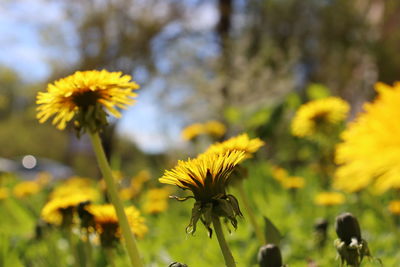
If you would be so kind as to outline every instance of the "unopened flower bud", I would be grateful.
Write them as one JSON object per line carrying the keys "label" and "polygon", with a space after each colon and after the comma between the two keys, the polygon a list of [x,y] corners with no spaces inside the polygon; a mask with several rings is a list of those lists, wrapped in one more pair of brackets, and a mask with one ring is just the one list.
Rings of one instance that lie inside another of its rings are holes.
{"label": "unopened flower bud", "polygon": [[365,256],[372,257],[369,250],[367,242],[361,238],[361,232],[359,224],[357,219],[350,213],[343,213],[336,218],[336,231],[339,238],[335,242],[335,246],[338,253],[340,257],[342,264],[346,264],[350,266],[359,266]]}
{"label": "unopened flower bud", "polygon": [[326,232],[328,227],[328,223],[329,224],[327,220],[323,218],[318,218],[320,219],[317,219],[314,225],[314,227],[315,231],[322,232]]}
{"label": "unopened flower bud", "polygon": [[167,267],[189,267],[185,264],[183,264],[178,262],[174,262],[172,263]]}
{"label": "unopened flower bud", "polygon": [[341,241],[345,242],[346,245],[350,245],[350,244],[354,238],[359,242],[361,242],[361,232],[359,224],[357,218],[355,217],[350,213],[347,212],[337,216],[336,221],[336,232]]}
{"label": "unopened flower bud", "polygon": [[282,258],[281,253],[279,247],[273,244],[268,244],[263,246],[259,249],[258,256],[258,262],[260,267],[282,267]]}
{"label": "unopened flower bud", "polygon": [[319,248],[323,248],[325,245],[327,238],[328,221],[327,220],[323,218],[318,218],[314,225],[315,233],[315,242],[317,247]]}

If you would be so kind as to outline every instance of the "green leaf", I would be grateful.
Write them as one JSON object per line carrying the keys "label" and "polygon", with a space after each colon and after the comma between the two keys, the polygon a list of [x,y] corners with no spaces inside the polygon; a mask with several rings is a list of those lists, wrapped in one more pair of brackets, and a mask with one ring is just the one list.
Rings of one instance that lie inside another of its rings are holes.
{"label": "green leaf", "polygon": [[272,244],[279,245],[282,238],[282,236],[280,232],[277,228],[272,222],[271,220],[264,216],[264,224],[265,222],[264,231],[266,232],[264,232],[266,239],[267,245],[268,243]]}

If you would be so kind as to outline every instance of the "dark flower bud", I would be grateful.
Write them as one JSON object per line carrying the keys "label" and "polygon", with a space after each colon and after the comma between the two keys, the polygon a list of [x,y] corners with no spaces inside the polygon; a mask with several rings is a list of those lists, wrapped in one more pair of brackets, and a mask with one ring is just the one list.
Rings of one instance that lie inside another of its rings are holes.
{"label": "dark flower bud", "polygon": [[327,238],[327,232],[328,226],[329,224],[327,220],[323,218],[318,218],[314,225],[315,234],[314,232],[315,238],[315,242],[317,247],[319,248],[323,248],[325,245]]}
{"label": "dark flower bud", "polygon": [[350,213],[343,213],[336,218],[336,231],[339,238],[334,243],[337,251],[340,257],[342,265],[346,264],[350,266],[360,266],[363,259],[365,257],[373,258],[370,252],[368,247],[368,243],[361,237],[361,232],[359,224],[357,219]]}
{"label": "dark flower bud", "polygon": [[336,232],[338,236],[341,241],[345,242],[346,245],[349,245],[352,241],[353,237],[354,238],[359,242],[361,242],[362,238],[361,237],[361,232],[359,224],[357,218],[355,217],[350,213],[346,212],[338,216],[337,215],[335,229],[336,227]]}
{"label": "dark flower bud", "polygon": [[268,244],[263,246],[259,249],[258,256],[258,262],[260,267],[282,267],[282,258],[281,253],[279,247],[273,244]]}
{"label": "dark flower bud", "polygon": [[189,267],[185,264],[183,264],[178,262],[174,262],[172,263],[167,267]]}
{"label": "dark flower bud", "polygon": [[329,224],[327,220],[323,218],[318,218],[320,219],[317,219],[314,225],[314,227],[315,231],[320,232],[326,232]]}

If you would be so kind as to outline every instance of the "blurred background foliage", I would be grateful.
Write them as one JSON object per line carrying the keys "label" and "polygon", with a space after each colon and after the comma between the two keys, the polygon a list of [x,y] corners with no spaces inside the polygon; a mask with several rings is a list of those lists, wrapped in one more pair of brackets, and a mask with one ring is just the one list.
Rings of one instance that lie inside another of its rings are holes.
{"label": "blurred background foliage", "polygon": [[[55,159],[72,166],[79,172],[95,175],[98,170],[88,168],[93,163],[87,155],[91,153],[85,142],[76,140],[72,132],[59,132],[47,124],[39,126],[35,118],[35,93],[45,88],[47,82],[63,77],[77,70],[96,69],[120,70],[134,75],[142,86],[141,94],[147,94],[156,99],[157,109],[166,116],[158,122],[161,133],[167,133],[171,125],[183,126],[192,122],[217,119],[228,124],[228,136],[243,131],[253,132],[268,142],[269,156],[279,162],[284,161],[290,166],[308,157],[312,153],[302,151],[303,141],[295,140],[288,132],[288,122],[296,108],[305,101],[327,95],[340,95],[352,104],[352,115],[360,110],[363,102],[374,97],[373,85],[377,80],[392,84],[399,77],[400,57],[396,56],[400,45],[400,34],[397,30],[400,24],[400,3],[395,0],[308,0],[304,1],[288,0],[212,0],[202,1],[150,0],[89,0],[85,1],[54,1],[63,19],[56,23],[41,23],[38,32],[43,47],[55,51],[55,56],[48,61],[51,70],[47,79],[33,82],[26,78],[30,73],[17,73],[12,66],[5,65],[0,68],[0,134],[1,156],[8,158],[29,154]],[[146,155],[129,139],[116,138],[117,121],[113,121],[104,133],[104,142],[107,152],[116,164],[133,159],[129,168],[138,169],[155,162],[162,163],[164,155]],[[185,154],[190,145],[180,145],[160,152],[160,154]],[[21,1],[6,1],[2,4],[6,9],[25,2]],[[46,14],[46,0],[41,0],[43,14]]]}

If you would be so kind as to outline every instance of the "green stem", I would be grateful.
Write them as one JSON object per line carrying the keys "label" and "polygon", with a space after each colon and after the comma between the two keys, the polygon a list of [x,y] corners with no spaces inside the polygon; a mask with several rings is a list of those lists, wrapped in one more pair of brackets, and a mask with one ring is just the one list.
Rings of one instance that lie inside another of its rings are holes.
{"label": "green stem", "polygon": [[90,133],[89,135],[91,140],[94,151],[96,155],[99,166],[106,182],[107,192],[112,203],[115,208],[122,234],[125,240],[126,247],[129,255],[132,267],[144,267],[140,257],[139,251],[136,244],[135,238],[131,231],[126,214],[125,213],[123,205],[118,195],[118,191],[113,178],[111,169],[106,158],[98,133]]}
{"label": "green stem", "polygon": [[116,266],[114,260],[114,256],[113,249],[111,248],[108,248],[104,249],[104,251],[106,255],[107,261],[109,266],[114,267]]}
{"label": "green stem", "polygon": [[93,266],[92,247],[90,240],[90,234],[88,230],[86,230],[86,241],[83,243],[85,243],[86,253],[85,257],[86,261],[86,266],[84,267],[91,267]]}
{"label": "green stem", "polygon": [[77,249],[75,245],[75,243],[73,239],[73,235],[72,230],[71,228],[66,228],[68,229],[64,229],[64,233],[69,245],[71,253],[73,254],[74,262],[73,266],[78,267],[80,266],[79,260],[80,262],[80,260]]}
{"label": "green stem", "polygon": [[243,182],[244,181],[240,181],[237,186],[241,200],[242,200],[243,204],[251,223],[254,229],[256,236],[259,241],[260,245],[261,246],[266,244],[266,239],[257,221],[253,211],[251,207],[246,193],[244,189]]}
{"label": "green stem", "polygon": [[212,221],[214,228],[223,256],[227,267],[235,267],[236,265],[234,259],[226,241],[224,235],[219,218],[213,215],[212,220]]}

